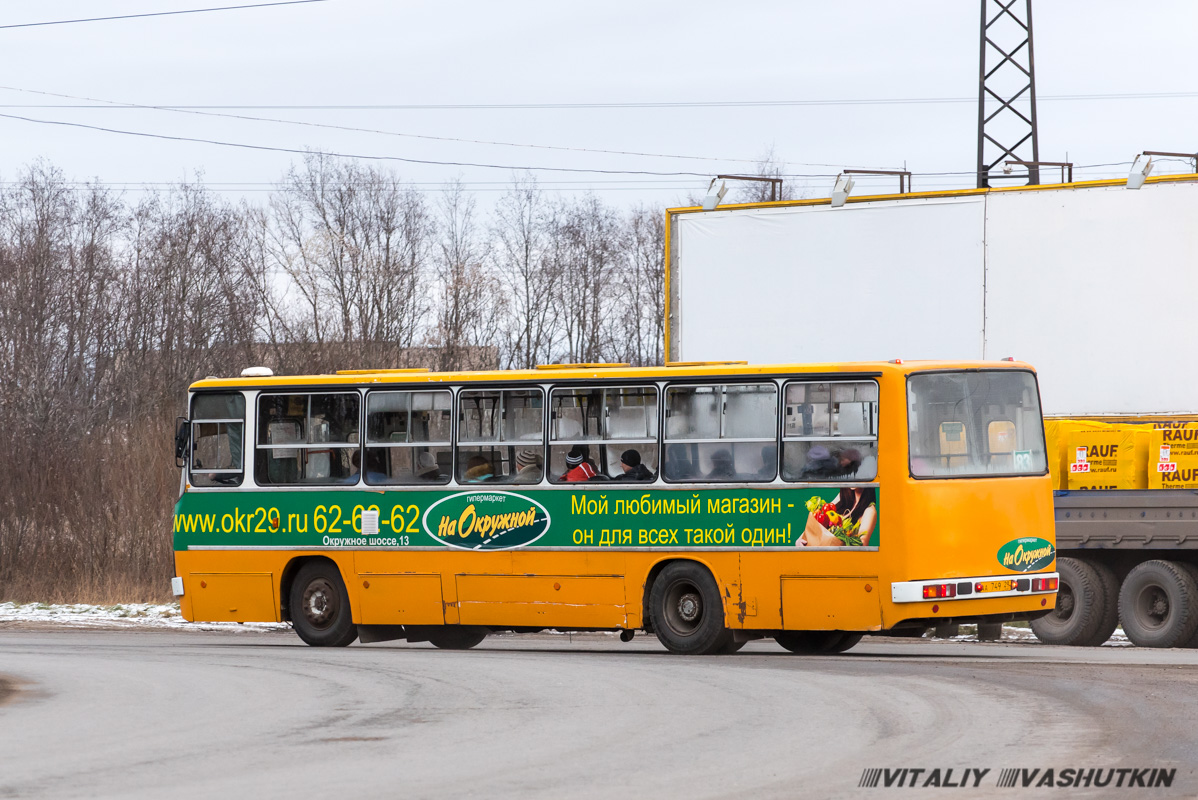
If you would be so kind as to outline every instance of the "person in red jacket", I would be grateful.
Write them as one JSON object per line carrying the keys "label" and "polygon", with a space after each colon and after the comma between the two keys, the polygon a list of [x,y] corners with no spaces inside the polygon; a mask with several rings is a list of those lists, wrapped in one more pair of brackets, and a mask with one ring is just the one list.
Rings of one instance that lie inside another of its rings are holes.
{"label": "person in red jacket", "polygon": [[588,481],[597,473],[587,460],[588,450],[585,445],[575,445],[565,457],[567,469],[566,473],[562,475],[560,480],[567,482],[575,482]]}

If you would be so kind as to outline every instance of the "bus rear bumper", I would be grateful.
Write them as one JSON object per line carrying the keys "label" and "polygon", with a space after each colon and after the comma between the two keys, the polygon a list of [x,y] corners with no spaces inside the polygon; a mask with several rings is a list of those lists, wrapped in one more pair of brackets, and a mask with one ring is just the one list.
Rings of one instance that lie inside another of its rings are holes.
{"label": "bus rear bumper", "polygon": [[896,582],[891,583],[892,594],[891,602],[896,604],[975,599],[990,599],[1055,594],[1059,585],[1059,573],[1032,573],[1026,577],[988,576]]}

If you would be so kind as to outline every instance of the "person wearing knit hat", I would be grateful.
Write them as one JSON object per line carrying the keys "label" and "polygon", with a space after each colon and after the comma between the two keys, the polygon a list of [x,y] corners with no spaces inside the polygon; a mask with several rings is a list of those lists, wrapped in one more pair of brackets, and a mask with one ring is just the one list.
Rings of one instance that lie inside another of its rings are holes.
{"label": "person wearing knit hat", "polygon": [[540,481],[542,473],[542,455],[535,450],[528,447],[519,451],[516,456],[515,461],[517,468],[517,483],[534,483]]}
{"label": "person wearing knit hat", "polygon": [[614,479],[618,481],[650,481],[654,479],[654,475],[642,462],[639,451],[630,448],[622,453],[620,463],[623,473]]}
{"label": "person wearing knit hat", "polygon": [[561,476],[560,480],[566,482],[579,482],[589,480],[597,474],[587,460],[589,449],[584,445],[574,445],[565,458],[567,469],[566,473]]}
{"label": "person wearing knit hat", "polygon": [[427,451],[418,453],[416,464],[416,470],[420,479],[426,481],[440,481],[444,478],[439,469],[433,454]]}

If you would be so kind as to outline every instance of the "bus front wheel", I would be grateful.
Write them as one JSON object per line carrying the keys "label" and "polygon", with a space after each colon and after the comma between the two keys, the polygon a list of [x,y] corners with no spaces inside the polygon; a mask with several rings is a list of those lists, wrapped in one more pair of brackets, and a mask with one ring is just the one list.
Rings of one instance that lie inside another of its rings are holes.
{"label": "bus front wheel", "polygon": [[724,652],[731,641],[732,634],[724,625],[723,603],[717,583],[706,568],[693,562],[676,562],[666,566],[654,582],[650,595],[650,614],[654,631],[662,644],[672,653],[687,655],[706,655]]}
{"label": "bus front wheel", "polygon": [[292,584],[289,605],[294,629],[302,640],[312,646],[337,647],[347,646],[357,639],[357,628],[353,623],[348,595],[336,566],[330,562],[316,561],[305,564],[300,570]]}

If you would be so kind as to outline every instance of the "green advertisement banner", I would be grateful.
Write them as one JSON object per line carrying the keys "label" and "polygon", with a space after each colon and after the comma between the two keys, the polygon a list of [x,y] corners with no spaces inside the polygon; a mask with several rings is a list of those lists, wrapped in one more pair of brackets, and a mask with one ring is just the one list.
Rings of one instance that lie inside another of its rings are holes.
{"label": "green advertisement banner", "polygon": [[188,492],[177,502],[174,519],[174,549],[209,546],[246,547],[444,548],[481,551],[526,548],[670,548],[821,547],[876,548],[880,541],[878,488],[858,487],[673,490],[609,490],[589,483],[584,491],[509,488],[426,491],[331,490],[220,492]]}

